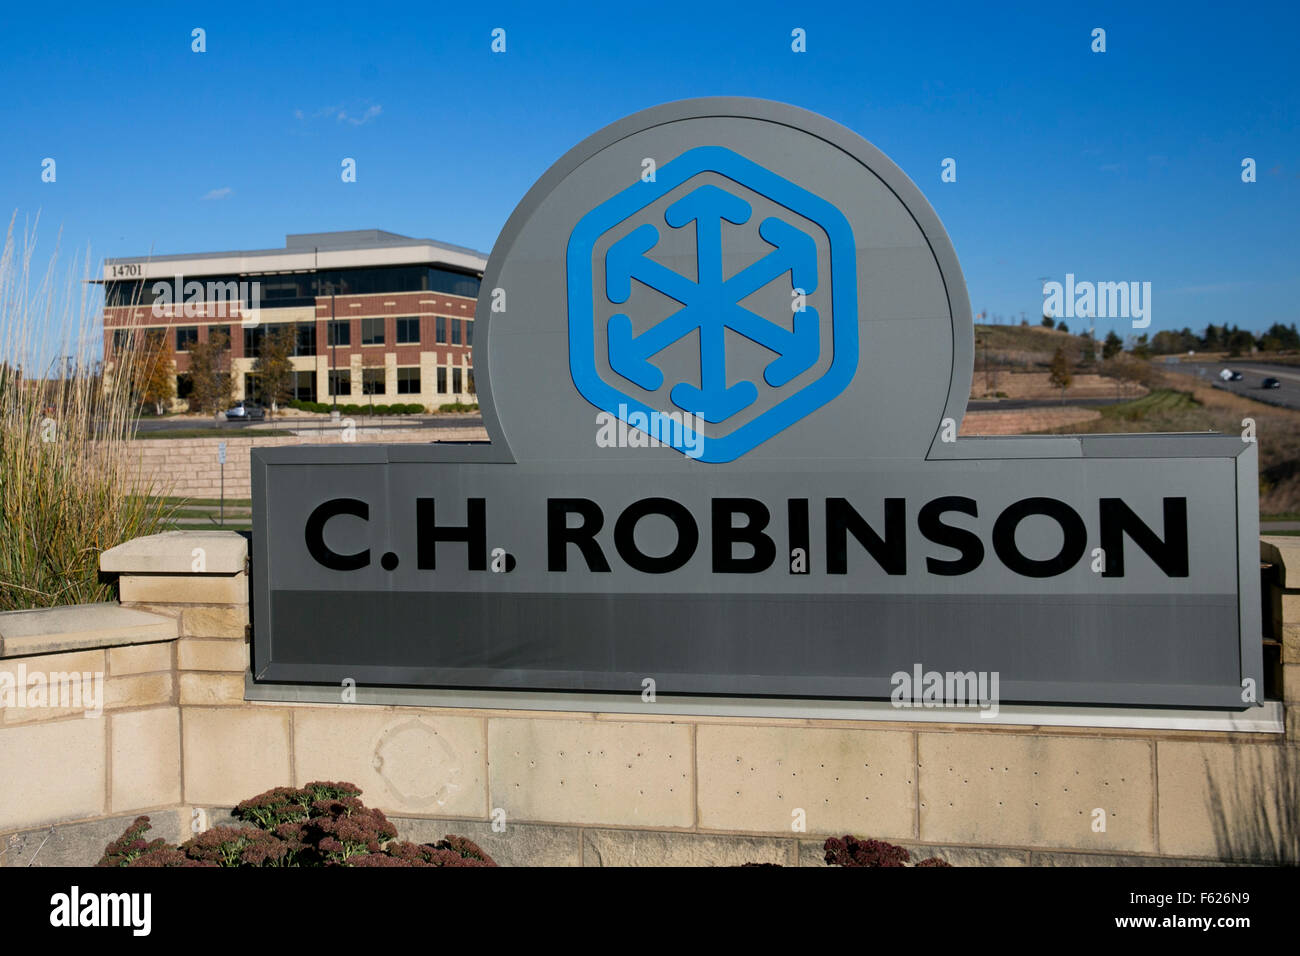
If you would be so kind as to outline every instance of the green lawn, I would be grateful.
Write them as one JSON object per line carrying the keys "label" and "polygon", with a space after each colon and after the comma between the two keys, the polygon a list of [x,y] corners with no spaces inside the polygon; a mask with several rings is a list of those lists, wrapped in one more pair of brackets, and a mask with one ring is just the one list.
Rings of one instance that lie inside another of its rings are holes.
{"label": "green lawn", "polygon": [[164,530],[251,530],[251,498],[226,498],[223,523],[220,500],[213,498],[197,498],[167,497],[160,501],[171,509],[171,517]]}

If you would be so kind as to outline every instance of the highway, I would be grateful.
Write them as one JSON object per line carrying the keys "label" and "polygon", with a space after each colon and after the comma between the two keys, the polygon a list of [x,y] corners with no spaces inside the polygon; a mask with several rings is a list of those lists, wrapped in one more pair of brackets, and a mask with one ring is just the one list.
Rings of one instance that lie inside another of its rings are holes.
{"label": "highway", "polygon": [[[1180,363],[1176,365],[1159,365],[1162,370],[1197,376],[1204,383],[1217,385],[1228,391],[1269,404],[1300,410],[1300,366],[1274,365],[1264,362],[1233,362],[1216,364],[1206,363]],[[1244,377],[1241,381],[1221,382],[1217,376],[1223,368],[1241,372]],[[1276,389],[1261,389],[1260,383],[1264,377],[1273,377],[1279,380],[1281,387]]]}

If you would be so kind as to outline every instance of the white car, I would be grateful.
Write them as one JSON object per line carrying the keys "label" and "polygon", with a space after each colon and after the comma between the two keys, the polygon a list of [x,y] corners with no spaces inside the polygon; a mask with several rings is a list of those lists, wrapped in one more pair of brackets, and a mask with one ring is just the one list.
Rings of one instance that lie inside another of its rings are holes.
{"label": "white car", "polygon": [[1218,377],[1223,381],[1228,381],[1232,380],[1233,376],[1231,371],[1225,368],[1220,372]]}

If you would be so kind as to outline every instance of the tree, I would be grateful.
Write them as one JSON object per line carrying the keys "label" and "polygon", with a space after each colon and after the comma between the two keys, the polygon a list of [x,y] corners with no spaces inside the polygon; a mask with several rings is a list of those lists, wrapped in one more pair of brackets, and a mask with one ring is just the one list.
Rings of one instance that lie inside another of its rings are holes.
{"label": "tree", "polygon": [[1225,343],[1231,357],[1238,357],[1255,347],[1254,338],[1249,331],[1238,329],[1234,327],[1231,332],[1225,331]]}
{"label": "tree", "polygon": [[1057,330],[1068,334],[1069,330],[1068,325],[1063,321],[1059,321],[1056,326]]}
{"label": "tree", "polygon": [[1105,375],[1115,380],[1117,389],[1117,398],[1122,391],[1128,391],[1127,385],[1144,385],[1149,387],[1155,384],[1155,374],[1149,362],[1121,355],[1106,363],[1103,371]]}
{"label": "tree", "polygon": [[233,392],[233,379],[227,368],[229,356],[229,340],[224,332],[210,331],[207,342],[195,343],[190,346],[190,373],[192,388],[189,403],[191,412],[215,413],[223,410],[229,406]]}
{"label": "tree", "polygon": [[1147,334],[1144,333],[1135,338],[1131,351],[1134,357],[1145,360],[1150,358],[1151,354],[1151,348],[1149,343]]}
{"label": "tree", "polygon": [[1055,321],[1050,315],[1043,315],[1041,322],[1041,325],[1046,328],[1051,329],[1055,327]]}
{"label": "tree", "polygon": [[1081,359],[1084,364],[1093,364],[1097,361],[1096,350],[1096,343],[1092,336],[1091,332],[1085,332],[1080,334],[1081,352]]}
{"label": "tree", "polygon": [[1072,377],[1068,360],[1062,347],[1058,347],[1052,359],[1050,368],[1049,381],[1052,386],[1061,389],[1061,400],[1063,403],[1065,390],[1071,385]]}
{"label": "tree", "polygon": [[149,329],[139,342],[142,351],[130,368],[132,379],[132,392],[139,402],[155,406],[155,414],[162,416],[170,400],[175,394],[175,380],[172,360],[168,346],[166,329]]}
{"label": "tree", "polygon": [[1108,333],[1103,343],[1102,356],[1104,360],[1111,360],[1123,351],[1123,342],[1113,329]]}
{"label": "tree", "polygon": [[291,325],[282,325],[268,331],[262,336],[252,373],[258,380],[263,400],[269,405],[273,414],[279,405],[285,403],[292,397],[294,381],[292,358],[296,345],[296,329]]}

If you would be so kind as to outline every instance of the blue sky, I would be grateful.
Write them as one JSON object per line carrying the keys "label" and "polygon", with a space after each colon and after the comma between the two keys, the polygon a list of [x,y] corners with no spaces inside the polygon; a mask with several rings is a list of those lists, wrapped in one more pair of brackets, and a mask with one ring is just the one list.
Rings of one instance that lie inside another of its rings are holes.
{"label": "blue sky", "polygon": [[[954,242],[975,310],[1033,320],[1043,305],[1040,278],[1152,282],[1154,330],[1228,322],[1254,329],[1300,321],[1300,129],[1295,4],[1210,5],[1197,3],[1032,5],[817,3],[390,4],[322,2],[289,12],[268,4],[7,4],[0,13],[0,212],[41,220],[41,252],[48,252],[61,229],[63,251],[90,249],[92,257],[278,247],[288,233],[375,227],[489,250],[515,203],[552,162],[585,136],[626,114],[661,102],[704,95],[746,95],[782,100],[822,113],[859,133],[895,160],[933,204]],[[357,183],[340,182],[341,158],[357,159]],[[490,52],[491,30],[506,29],[507,53]],[[957,182],[939,181],[944,157],[957,159]],[[1241,182],[1242,158],[1257,160],[1257,183]],[[1107,52],[1090,52],[1092,28],[1106,29]],[[206,29],[207,53],[190,52],[194,27]],[[791,30],[806,30],[807,53],[791,52]],[[57,161],[57,182],[41,182],[43,158]]]}

